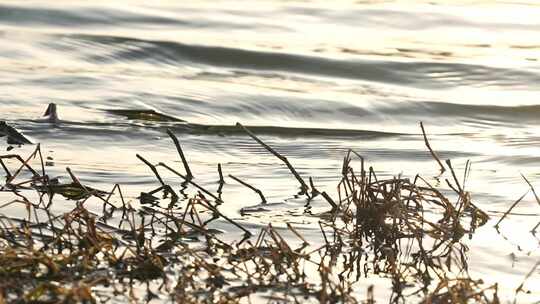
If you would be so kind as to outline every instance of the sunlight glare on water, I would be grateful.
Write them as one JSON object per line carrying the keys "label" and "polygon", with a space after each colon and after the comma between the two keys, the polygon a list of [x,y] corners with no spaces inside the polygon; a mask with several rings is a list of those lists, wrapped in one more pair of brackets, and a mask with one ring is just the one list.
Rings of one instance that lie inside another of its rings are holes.
{"label": "sunlight glare on water", "polygon": [[[468,159],[473,163],[468,187],[477,203],[496,219],[528,188],[520,173],[537,186],[540,179],[540,158],[537,153],[540,140],[540,4],[536,1],[233,1],[3,1],[0,6],[0,117],[40,143],[55,161],[51,173],[67,179],[65,167],[69,166],[86,182],[106,188],[118,182],[126,186],[127,195],[134,200],[141,191],[156,186],[151,172],[134,156],[138,152],[155,161],[180,164],[173,145],[164,131],[168,126],[178,134],[198,181],[210,188],[217,188],[217,163],[221,163],[226,173],[249,179],[258,185],[272,202],[282,204],[284,210],[303,207],[296,199],[296,183],[282,163],[242,133],[225,134],[237,121],[248,126],[279,127],[261,130],[264,141],[288,157],[303,176],[313,176],[319,187],[335,195],[343,158],[348,149],[355,149],[384,177],[419,174],[445,188],[444,180],[435,178],[439,169],[425,148],[418,122],[424,121],[433,147],[445,159],[451,159],[460,175]],[[528,253],[517,249],[495,232],[490,221],[470,243],[471,271],[479,277],[512,282],[499,287],[505,299],[511,299],[518,283],[539,257],[537,242],[528,232],[537,223],[540,210],[533,196],[527,196],[520,210],[526,217],[509,216],[508,234],[518,236],[511,242],[536,244]],[[181,124],[131,120],[107,111],[113,109],[150,109],[202,126],[217,126],[214,132],[191,133]],[[257,197],[236,185],[225,189],[229,216],[238,217],[240,208],[257,203]],[[56,102],[62,122],[54,126],[38,121],[49,102]],[[505,257],[512,253],[520,257],[514,266]],[[261,226],[272,219],[262,217],[250,224]],[[28,153],[33,147],[21,147],[18,151]],[[540,282],[537,272],[530,280]],[[301,133],[289,128],[305,128]]]}

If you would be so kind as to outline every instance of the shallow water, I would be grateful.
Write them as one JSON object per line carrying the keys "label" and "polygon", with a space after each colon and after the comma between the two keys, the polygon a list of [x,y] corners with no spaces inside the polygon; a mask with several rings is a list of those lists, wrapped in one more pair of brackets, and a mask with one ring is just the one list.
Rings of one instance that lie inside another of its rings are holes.
{"label": "shallow water", "polygon": [[[472,173],[467,186],[478,204],[496,220],[528,187],[519,174],[523,173],[535,186],[539,182],[540,92],[540,5],[535,1],[355,1],[271,1],[242,3],[231,1],[165,1],[160,3],[113,1],[3,1],[0,7],[0,117],[40,143],[54,161],[51,173],[66,178],[65,166],[72,168],[82,180],[98,188],[121,183],[134,201],[141,189],[150,190],[157,184],[151,172],[134,156],[137,152],[154,162],[163,161],[182,168],[173,144],[164,131],[169,126],[179,137],[197,181],[211,189],[217,188],[217,164],[222,163],[224,173],[237,176],[259,187],[278,211],[301,210],[305,202],[296,198],[296,182],[279,160],[241,132],[231,132],[233,124],[273,127],[253,129],[267,143],[289,158],[302,176],[312,176],[319,188],[334,194],[345,152],[354,148],[383,176],[421,174],[437,183],[438,166],[425,148],[418,123],[424,121],[433,148],[460,172],[467,160],[472,160]],[[500,281],[505,300],[513,298],[513,291],[540,257],[538,240],[528,232],[539,220],[540,208],[530,193],[503,227],[507,241],[489,225],[479,230],[470,243],[471,274],[487,281]],[[228,207],[223,211],[255,229],[276,218],[268,216],[241,218],[239,209],[259,203],[258,196],[229,179],[223,195]],[[223,126],[207,132],[187,132],[182,124],[138,121],[109,113],[106,109],[152,109],[194,124]],[[37,121],[49,102],[57,102],[62,123],[55,125]],[[307,222],[303,229],[309,234],[311,219],[300,211],[282,221]],[[524,302],[540,301],[540,295],[532,293]],[[529,284],[540,281],[540,274],[534,273]],[[511,254],[517,255],[514,264],[507,258]],[[24,153],[33,147],[23,147],[16,151]]]}

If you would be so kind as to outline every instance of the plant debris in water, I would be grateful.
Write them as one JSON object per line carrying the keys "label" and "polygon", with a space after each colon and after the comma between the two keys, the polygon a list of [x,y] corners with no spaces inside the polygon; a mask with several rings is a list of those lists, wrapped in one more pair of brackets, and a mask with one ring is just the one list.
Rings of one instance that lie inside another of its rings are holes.
{"label": "plant debris in water", "polygon": [[[178,140],[172,132],[168,132],[184,164],[185,175],[163,163],[154,164],[140,155],[136,155],[156,176],[157,188],[140,194],[141,207],[135,208],[124,198],[120,185],[114,185],[110,191],[99,190],[82,183],[70,169],[71,182],[63,184],[47,176],[39,144],[28,158],[12,154],[0,156],[5,179],[0,191],[12,193],[13,200],[1,203],[0,208],[15,209],[20,217],[12,217],[0,212],[0,303],[38,303],[77,302],[94,303],[161,300],[182,303],[249,303],[257,300],[274,303],[375,303],[373,286],[365,290],[356,289],[354,284],[372,277],[385,277],[391,282],[391,303],[411,302],[428,303],[499,303],[497,285],[486,286],[468,275],[467,246],[461,241],[487,222],[488,216],[474,204],[465,188],[465,178],[460,182],[450,163],[446,162],[454,179],[446,181],[455,192],[452,200],[421,177],[379,179],[374,169],[366,166],[362,157],[351,151],[344,157],[341,180],[338,184],[338,196],[334,198],[316,188],[311,178],[308,183],[298,174],[290,162],[243,126],[237,126],[285,163],[299,183],[300,195],[304,195],[308,203],[317,197],[328,203],[328,211],[320,215],[320,244],[310,243],[289,223],[286,229],[277,229],[270,224],[259,231],[247,230],[242,224],[220,212],[223,175],[219,165],[220,188],[216,194],[195,182]],[[195,187],[199,193],[189,198],[180,198],[178,191],[164,181],[159,173],[164,170],[174,173],[188,187]],[[217,220],[229,223],[230,230],[237,230],[243,237],[234,242],[223,240],[221,231],[210,227]],[[74,202],[72,211],[56,214],[52,211],[58,194]],[[261,191],[236,177],[230,177],[259,194],[263,205],[267,202]],[[159,201],[168,201],[167,207],[160,206]],[[99,212],[94,211],[96,202],[100,203]],[[33,167],[37,157],[39,168]]]}
{"label": "plant debris in water", "polygon": [[185,122],[184,120],[158,112],[154,110],[148,109],[137,109],[133,110],[119,109],[111,109],[106,111],[112,114],[126,117],[127,119],[134,120],[154,121],[161,122]]}
{"label": "plant debris in water", "polygon": [[29,139],[15,128],[8,124],[4,121],[0,121],[0,137],[6,136],[6,140],[8,144],[13,145],[32,144],[31,140]]}

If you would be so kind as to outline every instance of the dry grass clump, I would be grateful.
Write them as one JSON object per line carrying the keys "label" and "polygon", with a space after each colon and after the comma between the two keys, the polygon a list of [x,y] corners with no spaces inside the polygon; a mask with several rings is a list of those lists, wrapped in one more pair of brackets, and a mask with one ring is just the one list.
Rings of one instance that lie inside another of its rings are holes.
{"label": "dry grass clump", "polygon": [[498,292],[498,285],[496,284],[487,287],[483,287],[483,283],[482,280],[473,280],[469,278],[462,278],[458,279],[453,279],[441,280],[433,291],[427,295],[422,304],[449,303],[470,303],[468,302],[485,304],[494,303],[500,303],[497,292]]}
{"label": "dry grass clump", "polygon": [[[457,267],[458,274],[468,268],[464,257],[465,247],[459,240],[466,234],[472,234],[477,227],[486,223],[488,216],[471,202],[469,193],[465,191],[455,177],[455,187],[447,180],[452,189],[456,192],[457,201],[454,203],[420,176],[416,176],[413,181],[405,178],[398,178],[379,180],[371,167],[368,171],[364,170],[364,160],[354,153],[360,160],[360,173],[356,175],[351,164],[351,152],[344,158],[343,177],[338,187],[339,193],[339,201],[334,208],[334,220],[338,219],[345,222],[344,228],[348,231],[349,240],[355,248],[367,249],[375,256],[374,263],[384,261],[383,271],[397,281],[394,286],[402,286],[412,280],[427,285],[434,276],[440,280],[446,273],[453,271],[452,267]],[[381,269],[379,263],[374,269]]]}
{"label": "dry grass clump", "polygon": [[[120,185],[114,185],[110,191],[97,190],[84,184],[67,168],[72,181],[66,184],[51,180],[46,173],[39,145],[27,160],[13,154],[0,156],[0,160],[6,179],[0,190],[13,194],[13,200],[2,204],[0,208],[17,208],[19,217],[9,217],[0,212],[0,303],[55,303],[159,300],[183,303],[240,303],[254,301],[267,302],[374,303],[373,288],[366,291],[355,288],[356,283],[372,276],[386,277],[393,284],[390,302],[415,301],[423,303],[498,303],[497,285],[486,287],[467,276],[466,247],[460,240],[488,221],[487,215],[474,205],[464,185],[467,173],[460,183],[449,161],[453,179],[447,182],[454,191],[454,201],[419,176],[411,180],[404,178],[379,179],[372,168],[366,169],[362,157],[351,151],[344,158],[341,180],[338,185],[338,197],[333,199],[325,192],[318,191],[311,178],[307,184],[290,162],[244,127],[240,125],[254,140],[285,163],[299,183],[300,194],[305,195],[308,203],[320,196],[329,206],[329,211],[320,216],[321,242],[306,239],[290,223],[285,230],[268,225],[256,233],[220,212],[223,176],[219,165],[220,185],[217,194],[195,182],[177,138],[169,131],[184,165],[186,175],[163,163],[155,164],[137,154],[156,176],[157,188],[140,194],[141,207],[136,209],[124,199]],[[183,179],[185,187],[194,187],[199,193],[188,199],[180,198],[176,190],[161,177],[160,170],[166,170]],[[231,243],[223,240],[220,231],[212,228],[214,221],[219,221],[244,236]],[[55,215],[52,209],[57,194],[74,202],[72,211]],[[243,181],[231,177],[252,190],[257,191],[265,203],[263,192]],[[88,205],[101,204],[98,213],[89,211]],[[37,157],[41,169],[35,169],[31,163]],[[358,158],[359,170],[353,164],[353,156]],[[166,207],[155,202],[169,202]]]}

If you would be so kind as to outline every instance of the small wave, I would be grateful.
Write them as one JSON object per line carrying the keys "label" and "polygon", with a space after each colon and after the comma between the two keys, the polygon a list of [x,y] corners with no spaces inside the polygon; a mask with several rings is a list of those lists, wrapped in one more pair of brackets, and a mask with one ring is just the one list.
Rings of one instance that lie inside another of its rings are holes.
{"label": "small wave", "polygon": [[[406,62],[360,59],[341,60],[288,53],[261,51],[226,47],[195,45],[169,41],[146,40],[124,37],[81,34],[62,35],[58,43],[70,43],[79,47],[86,60],[100,64],[139,61],[181,66],[205,66],[239,69],[286,72],[326,77],[333,77],[410,86],[421,88],[449,88],[459,86],[474,86],[478,87],[489,86],[514,87],[526,83],[532,85],[540,82],[540,75],[531,71],[458,63],[426,62]],[[81,50],[88,47],[100,50],[95,53]]]}
{"label": "small wave", "polygon": [[440,102],[432,102],[426,101],[424,102],[415,102],[404,104],[396,104],[386,107],[379,107],[373,111],[391,115],[412,116],[420,118],[423,117],[432,117],[459,118],[470,121],[490,121],[496,124],[516,123],[521,124],[525,123],[530,124],[537,124],[540,113],[540,105],[503,106],[489,105],[460,104],[456,103]]}
{"label": "small wave", "polygon": [[[179,133],[195,134],[218,135],[218,136],[246,134],[242,129],[234,125],[208,125],[180,122],[136,121],[107,123],[62,121],[59,125],[51,125],[31,120],[20,120],[14,124],[30,134],[36,135],[55,134],[62,137],[62,132],[71,133],[75,133],[80,136],[101,135],[105,132],[109,132],[113,134],[120,132],[132,132],[136,134],[142,129],[146,130],[155,135],[155,131],[161,132],[167,128]],[[378,138],[405,135],[401,133],[396,133],[368,130],[341,129],[325,128],[302,128],[275,126],[261,126],[253,125],[246,127],[253,132],[260,135],[268,135],[280,137],[310,137],[321,138],[325,137],[332,138],[353,138],[374,139]]]}
{"label": "small wave", "polygon": [[119,11],[111,9],[83,9],[79,10],[73,9],[67,10],[51,8],[37,7],[27,7],[7,5],[0,5],[0,22],[5,23],[12,23],[18,26],[25,24],[31,25],[78,26],[76,27],[95,25],[103,26],[123,23],[142,24],[146,23],[159,24],[182,24],[182,21],[175,19],[131,13],[124,11]]}
{"label": "small wave", "polygon": [[[350,137],[373,138],[404,135],[400,133],[383,132],[379,131],[346,129],[316,128],[297,128],[273,126],[246,126],[250,131],[260,134],[273,135],[283,137]],[[228,134],[245,134],[245,132],[236,126],[232,125],[209,125],[189,124],[190,130],[194,133],[210,133],[227,135]]]}
{"label": "small wave", "polygon": [[[133,10],[99,6],[84,6],[48,7],[16,5],[1,4],[0,9],[0,24],[16,25],[18,27],[31,26],[56,27],[91,28],[123,27],[132,28],[152,28],[168,26],[179,28],[190,28],[197,29],[206,28],[251,29],[254,24],[237,22],[229,20],[217,20],[210,18],[195,18],[186,14],[193,13],[197,16],[201,15],[201,11],[182,7],[182,14],[173,14],[169,11],[162,15],[156,10],[150,10],[146,12],[140,9],[136,12]],[[257,23],[258,28],[282,30],[286,27],[270,23],[261,24]]]}

